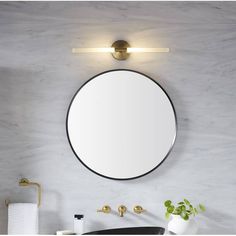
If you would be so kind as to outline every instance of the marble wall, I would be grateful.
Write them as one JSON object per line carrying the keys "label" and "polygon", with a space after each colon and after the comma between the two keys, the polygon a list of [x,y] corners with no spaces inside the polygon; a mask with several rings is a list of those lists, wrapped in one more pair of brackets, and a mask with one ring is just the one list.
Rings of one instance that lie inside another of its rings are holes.
{"label": "marble wall", "polygon": [[[17,184],[18,179],[23,176],[41,183],[43,188],[42,206],[40,210],[40,233],[51,234],[60,229],[73,229],[73,213],[81,213],[85,215],[85,231],[115,227],[149,225],[167,226],[164,216],[163,200],[170,199],[177,201],[185,197],[195,203],[202,202],[207,206],[207,213],[198,217],[200,233],[209,234],[236,234],[236,177],[235,173],[236,133],[236,12],[236,2],[0,2],[0,9],[0,233],[7,233],[7,209],[4,204],[6,197],[17,202],[35,200],[35,190],[20,188]],[[102,71],[116,68],[129,68],[145,73],[159,82],[166,90],[172,99],[176,109],[179,127],[177,141],[172,152],[165,162],[154,172],[140,179],[120,182],[102,178],[90,172],[76,159],[67,141],[65,126],[66,112],[71,99],[77,89],[92,76]],[[142,54],[132,55],[128,61],[120,62],[114,60],[109,54],[71,55],[71,47],[100,47],[109,46],[115,39],[127,39],[133,47],[171,47],[171,54]],[[125,204],[130,209],[136,204],[142,204],[149,212],[138,217],[128,212],[123,219],[114,214],[106,215],[95,211],[105,204],[109,204],[115,209],[121,204]]]}

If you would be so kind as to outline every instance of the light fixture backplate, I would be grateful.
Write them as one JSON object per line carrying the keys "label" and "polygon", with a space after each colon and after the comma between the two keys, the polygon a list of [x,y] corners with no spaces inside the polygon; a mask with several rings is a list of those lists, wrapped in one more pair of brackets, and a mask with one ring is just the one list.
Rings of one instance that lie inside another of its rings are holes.
{"label": "light fixture backplate", "polygon": [[127,48],[131,47],[130,46],[128,42],[124,40],[118,40],[114,42],[111,47],[113,47],[115,50],[114,54],[113,52],[112,55],[113,57],[118,60],[124,60],[128,59],[128,58],[130,54],[128,53],[127,52]]}

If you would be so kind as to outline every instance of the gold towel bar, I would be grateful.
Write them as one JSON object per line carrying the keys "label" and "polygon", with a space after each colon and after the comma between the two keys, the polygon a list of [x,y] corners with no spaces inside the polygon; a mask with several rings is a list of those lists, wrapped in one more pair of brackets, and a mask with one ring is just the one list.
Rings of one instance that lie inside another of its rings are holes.
{"label": "gold towel bar", "polygon": [[[41,204],[41,188],[40,184],[39,184],[35,182],[31,182],[26,178],[22,178],[21,180],[20,178],[19,185],[20,186],[28,186],[33,185],[37,187],[38,189],[38,202],[37,204],[39,208]],[[8,208],[8,206],[10,202],[9,200],[5,200],[5,204]]]}

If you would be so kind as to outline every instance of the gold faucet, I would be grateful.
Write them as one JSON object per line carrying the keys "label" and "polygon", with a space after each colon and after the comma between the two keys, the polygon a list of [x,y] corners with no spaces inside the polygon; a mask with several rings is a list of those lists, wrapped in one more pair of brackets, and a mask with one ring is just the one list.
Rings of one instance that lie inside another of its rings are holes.
{"label": "gold faucet", "polygon": [[122,205],[121,204],[118,208],[118,211],[121,218],[122,216],[123,218],[124,214],[127,210],[126,206]]}

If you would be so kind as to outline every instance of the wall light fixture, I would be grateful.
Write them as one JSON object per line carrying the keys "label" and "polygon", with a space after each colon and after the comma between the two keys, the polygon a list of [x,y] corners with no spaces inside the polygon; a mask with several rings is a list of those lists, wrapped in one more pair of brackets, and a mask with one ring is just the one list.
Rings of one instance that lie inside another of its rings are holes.
{"label": "wall light fixture", "polygon": [[118,60],[125,60],[129,57],[130,53],[166,53],[170,51],[170,49],[168,48],[135,48],[131,47],[129,43],[127,41],[123,40],[117,40],[110,46],[112,47],[102,48],[74,48],[72,49],[72,53],[111,53],[114,58]]}

